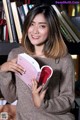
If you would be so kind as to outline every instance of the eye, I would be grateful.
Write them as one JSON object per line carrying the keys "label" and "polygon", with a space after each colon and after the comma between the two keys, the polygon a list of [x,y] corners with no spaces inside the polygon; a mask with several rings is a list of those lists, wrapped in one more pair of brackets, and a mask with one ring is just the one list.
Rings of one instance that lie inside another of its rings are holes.
{"label": "eye", "polygon": [[40,25],[40,28],[46,28],[46,25]]}
{"label": "eye", "polygon": [[34,26],[34,25],[33,21],[30,25],[30,26]]}
{"label": "eye", "polygon": [[42,28],[45,28],[47,26],[43,25],[42,24]]}

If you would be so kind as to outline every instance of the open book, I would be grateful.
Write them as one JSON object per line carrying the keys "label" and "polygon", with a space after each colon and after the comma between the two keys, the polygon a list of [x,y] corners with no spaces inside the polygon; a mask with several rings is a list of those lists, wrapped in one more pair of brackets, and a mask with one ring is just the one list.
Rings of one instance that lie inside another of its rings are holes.
{"label": "open book", "polygon": [[27,54],[25,53],[20,53],[22,54],[18,54],[18,56],[17,63],[23,66],[25,70],[25,74],[24,72],[22,75],[19,73],[15,74],[23,81],[31,88],[32,84],[32,80],[34,79],[37,80],[37,81],[39,85],[43,85],[43,90],[46,89],[47,86],[49,82],[51,75],[52,77],[53,71],[53,70],[50,66],[46,65],[45,65],[40,68],[39,63],[33,58]]}

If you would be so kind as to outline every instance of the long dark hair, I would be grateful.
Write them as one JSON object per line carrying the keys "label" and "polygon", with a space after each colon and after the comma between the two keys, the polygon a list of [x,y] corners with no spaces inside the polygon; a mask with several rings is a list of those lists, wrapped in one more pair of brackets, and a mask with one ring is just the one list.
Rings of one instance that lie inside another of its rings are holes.
{"label": "long dark hair", "polygon": [[33,20],[36,15],[42,13],[47,21],[49,29],[49,32],[48,37],[45,43],[44,47],[43,51],[44,49],[44,53],[46,57],[58,58],[63,56],[67,54],[67,48],[65,44],[61,34],[60,29],[59,21],[57,15],[55,11],[51,5],[41,4],[42,5],[38,5],[34,6],[31,10],[30,9],[25,19],[24,24],[23,33],[22,40],[22,44],[25,48],[27,53],[30,54],[34,54],[35,50],[34,52],[34,47],[30,42],[28,38],[27,33],[28,29],[31,24]]}

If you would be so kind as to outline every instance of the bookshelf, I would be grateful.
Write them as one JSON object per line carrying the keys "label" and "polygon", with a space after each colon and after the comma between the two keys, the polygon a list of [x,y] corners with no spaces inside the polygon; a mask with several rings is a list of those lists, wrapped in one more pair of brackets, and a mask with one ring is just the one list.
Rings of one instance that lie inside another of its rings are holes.
{"label": "bookshelf", "polygon": [[7,57],[9,53],[11,50],[11,49],[16,48],[20,46],[20,44],[16,43],[10,43],[4,42],[0,42],[0,65],[6,61],[7,59]]}
{"label": "bookshelf", "polygon": [[[4,40],[3,36],[3,33],[4,26],[1,26],[0,24],[0,31],[1,35],[0,33],[1,36],[2,35],[1,37],[0,35],[0,58],[1,59],[0,64],[4,63],[6,61],[8,53],[10,52],[10,50],[14,48],[19,46],[20,45],[17,41],[13,42],[12,39],[11,40],[12,42],[8,41],[10,40]],[[1,0],[0,3],[0,20],[3,19],[5,13],[3,3],[3,1],[7,1],[5,0]],[[16,2],[19,4],[17,5],[21,5],[27,2],[27,0],[18,0],[18,3],[17,0],[10,0],[10,3],[11,2],[17,1]],[[8,39],[10,39],[9,37],[8,35]],[[7,23],[6,21],[6,23],[5,26]],[[8,2],[9,0],[7,0]],[[9,31],[8,30],[8,32],[9,32]]]}

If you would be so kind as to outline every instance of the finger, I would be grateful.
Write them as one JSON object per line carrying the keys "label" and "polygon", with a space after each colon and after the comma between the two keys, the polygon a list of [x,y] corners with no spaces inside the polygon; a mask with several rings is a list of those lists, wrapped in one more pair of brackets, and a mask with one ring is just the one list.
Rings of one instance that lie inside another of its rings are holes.
{"label": "finger", "polygon": [[40,98],[43,99],[44,99],[46,92],[46,90],[42,91],[40,94]]}
{"label": "finger", "polygon": [[37,89],[38,94],[42,89],[42,86],[39,86]]}
{"label": "finger", "polygon": [[26,72],[24,68],[22,66],[15,63],[13,63],[11,62],[9,66],[11,70],[12,69],[13,69],[18,72],[22,74]]}
{"label": "finger", "polygon": [[20,73],[21,75],[26,73],[25,72],[23,69],[21,69],[18,67],[13,66],[12,69],[16,72]]}
{"label": "finger", "polygon": [[16,64],[15,63],[11,64],[13,63],[8,63],[8,66],[7,64],[6,69],[7,71],[18,72],[21,74],[25,73],[24,72],[24,70]]}
{"label": "finger", "polygon": [[37,88],[37,84],[36,80],[33,79],[32,82],[32,90],[36,90]]}
{"label": "finger", "polygon": [[15,58],[11,60],[11,62],[16,63],[17,62],[17,58]]}

